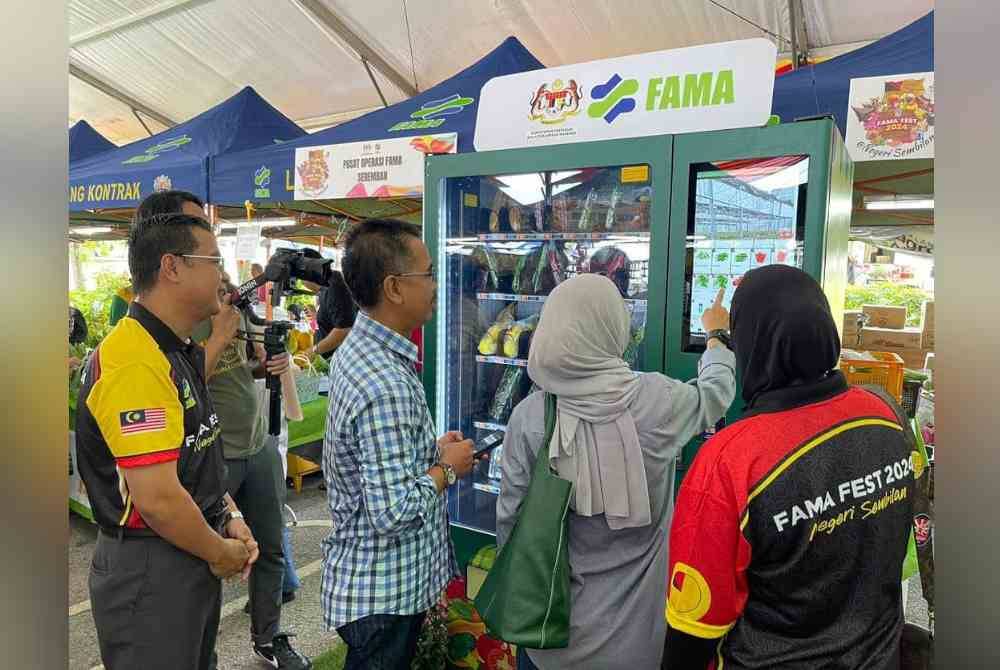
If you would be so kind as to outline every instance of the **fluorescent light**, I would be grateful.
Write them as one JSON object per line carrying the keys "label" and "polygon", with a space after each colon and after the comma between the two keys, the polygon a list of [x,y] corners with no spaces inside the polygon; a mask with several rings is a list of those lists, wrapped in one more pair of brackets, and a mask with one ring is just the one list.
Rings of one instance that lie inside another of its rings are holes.
{"label": "fluorescent light", "polygon": [[921,210],[934,209],[934,199],[930,196],[898,196],[887,198],[865,198],[864,203],[864,208],[868,210]]}
{"label": "fluorescent light", "polygon": [[78,227],[70,229],[70,233],[76,235],[82,235],[87,236],[108,233],[112,232],[114,230],[112,227],[100,226],[94,227]]}

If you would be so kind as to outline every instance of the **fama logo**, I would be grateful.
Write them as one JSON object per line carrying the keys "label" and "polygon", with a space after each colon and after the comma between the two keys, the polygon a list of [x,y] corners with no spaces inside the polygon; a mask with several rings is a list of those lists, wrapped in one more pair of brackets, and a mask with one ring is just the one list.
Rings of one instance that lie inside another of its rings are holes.
{"label": "fama logo", "polygon": [[[692,73],[650,78],[646,85],[645,111],[650,111],[715,106],[735,103],[733,70],[722,70],[717,72]],[[623,79],[616,73],[606,83],[594,87],[591,91],[591,96],[595,101],[588,108],[588,115],[592,118],[602,118],[610,125],[619,115],[636,110],[636,101],[634,97],[639,92],[639,82],[634,79]]]}
{"label": "fama logo", "polygon": [[606,83],[592,87],[591,96],[595,101],[588,108],[588,115],[592,118],[602,118],[609,124],[613,123],[616,118],[622,114],[633,111],[636,106],[635,99],[628,96],[634,96],[639,90],[638,80],[632,79],[623,80],[616,72]]}
{"label": "fama logo", "polygon": [[143,153],[132,157],[122,162],[123,165],[142,163],[148,162],[158,158],[160,154],[175,150],[193,141],[187,134],[182,136],[170,139],[147,148]]}
{"label": "fama logo", "polygon": [[411,113],[410,118],[416,120],[400,122],[389,128],[389,131],[395,131],[415,129],[435,128],[440,126],[447,120],[443,118],[438,118],[460,113],[468,105],[474,102],[474,98],[461,96],[457,93],[446,98],[424,103],[421,108]]}
{"label": "fama logo", "polygon": [[262,166],[254,172],[254,184],[255,188],[254,193],[254,198],[266,199],[270,198],[270,193],[269,186],[271,178],[271,170],[266,166]]}

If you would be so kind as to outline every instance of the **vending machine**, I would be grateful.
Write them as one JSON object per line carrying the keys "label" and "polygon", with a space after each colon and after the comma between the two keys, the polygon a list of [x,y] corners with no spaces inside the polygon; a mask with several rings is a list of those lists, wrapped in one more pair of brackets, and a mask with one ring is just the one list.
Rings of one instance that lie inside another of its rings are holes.
{"label": "vending machine", "polygon": [[[659,371],[682,380],[695,377],[697,361],[706,344],[699,317],[721,287],[727,306],[744,272],[773,262],[800,266],[823,283],[835,313],[842,309],[853,170],[833,120],[821,119],[769,127],[427,157],[424,211],[424,234],[439,280],[437,313],[425,330],[425,385],[439,433],[457,429],[481,446],[500,440],[513,407],[535,388],[527,373],[527,350],[545,298],[558,283],[580,272],[598,272],[615,281],[632,316],[632,337],[624,359],[638,371]],[[503,475],[502,447],[449,491],[449,512],[460,560],[474,547],[494,541],[496,500]],[[677,467],[680,478],[704,436],[687,445]],[[741,405],[738,398],[728,419],[736,419]]]}

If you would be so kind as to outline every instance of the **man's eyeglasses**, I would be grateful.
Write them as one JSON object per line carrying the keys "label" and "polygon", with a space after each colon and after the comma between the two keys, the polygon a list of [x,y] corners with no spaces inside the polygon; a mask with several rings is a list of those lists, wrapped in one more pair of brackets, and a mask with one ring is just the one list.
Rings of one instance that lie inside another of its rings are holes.
{"label": "man's eyeglasses", "polygon": [[210,256],[187,254],[178,254],[179,257],[189,259],[200,259],[210,261],[217,266],[220,271],[224,269],[224,258],[220,256]]}
{"label": "man's eyeglasses", "polygon": [[425,272],[418,272],[400,273],[391,276],[400,277],[426,277],[433,280],[436,280],[435,269],[432,267],[431,269]]}

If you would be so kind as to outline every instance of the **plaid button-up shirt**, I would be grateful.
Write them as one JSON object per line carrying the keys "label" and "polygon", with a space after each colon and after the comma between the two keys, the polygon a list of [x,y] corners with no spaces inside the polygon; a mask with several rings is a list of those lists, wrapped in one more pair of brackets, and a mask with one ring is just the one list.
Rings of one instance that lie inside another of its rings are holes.
{"label": "plaid button-up shirt", "polygon": [[449,534],[445,496],[438,493],[432,478],[426,472],[437,461],[438,451],[434,428],[420,379],[416,373],[417,349],[412,342],[360,312],[351,332],[331,359],[329,405],[323,454],[323,465],[333,529],[323,543],[322,605],[328,631],[373,614],[413,615],[432,607],[457,569]]}

